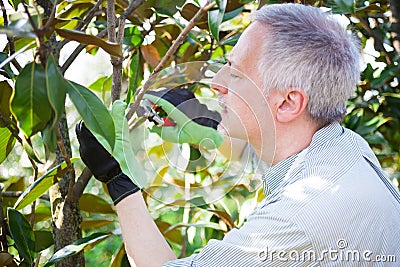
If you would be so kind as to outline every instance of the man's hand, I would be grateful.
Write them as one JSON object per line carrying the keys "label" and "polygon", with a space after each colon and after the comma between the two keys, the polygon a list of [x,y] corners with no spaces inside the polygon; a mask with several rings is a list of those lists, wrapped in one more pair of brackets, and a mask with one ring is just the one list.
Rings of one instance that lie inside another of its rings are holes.
{"label": "man's hand", "polygon": [[80,146],[79,150],[82,160],[91,171],[95,177],[102,182],[106,183],[109,193],[115,205],[124,198],[140,190],[131,180],[128,176],[123,173],[117,161],[112,156],[97,140],[92,133],[88,130],[83,121],[80,121],[76,126],[76,133]]}

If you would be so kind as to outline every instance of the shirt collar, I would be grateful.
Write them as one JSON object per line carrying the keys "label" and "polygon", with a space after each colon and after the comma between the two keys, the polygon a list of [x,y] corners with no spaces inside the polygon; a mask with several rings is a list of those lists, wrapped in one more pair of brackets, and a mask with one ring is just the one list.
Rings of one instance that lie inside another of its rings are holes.
{"label": "shirt collar", "polygon": [[263,182],[263,187],[264,193],[266,196],[272,193],[279,185],[283,180],[286,174],[297,157],[298,153],[295,154],[268,168],[264,174],[262,178]]}
{"label": "shirt collar", "polygon": [[[262,178],[263,182],[263,189],[266,196],[270,194],[279,187],[284,178],[297,157],[300,152],[299,152],[281,161],[273,166],[269,167],[264,174]],[[322,128],[315,133],[312,139],[309,147],[309,151],[322,145],[328,141],[336,138],[342,134],[344,130],[339,122],[334,122]]]}

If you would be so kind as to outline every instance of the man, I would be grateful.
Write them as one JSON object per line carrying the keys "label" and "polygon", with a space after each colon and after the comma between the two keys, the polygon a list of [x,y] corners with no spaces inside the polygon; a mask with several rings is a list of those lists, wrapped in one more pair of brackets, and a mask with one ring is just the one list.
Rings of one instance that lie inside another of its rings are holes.
{"label": "man", "polygon": [[[400,260],[400,196],[396,188],[386,179],[376,158],[366,142],[355,133],[340,126],[339,121],[344,117],[346,101],[355,88],[359,75],[360,54],[357,42],[334,19],[317,8],[291,4],[268,5],[253,14],[254,21],[245,31],[231,53],[228,62],[214,78],[212,88],[219,91],[221,101],[224,106],[221,123],[230,136],[248,141],[254,148],[260,158],[271,166],[264,176],[264,189],[267,197],[248,218],[242,228],[232,230],[221,240],[211,240],[199,253],[188,258],[176,260],[172,251],[158,230],[149,214],[139,191],[120,175],[113,174],[101,179],[113,187],[122,188],[124,184],[130,184],[112,199],[118,199],[116,207],[127,252],[132,262],[139,266],[243,266],[382,266],[382,259],[386,259],[385,266],[397,266],[395,259]],[[82,147],[87,141],[82,127],[78,127],[78,137]],[[90,154],[80,151],[85,162],[90,161]],[[96,162],[89,162],[88,167],[97,172]]]}

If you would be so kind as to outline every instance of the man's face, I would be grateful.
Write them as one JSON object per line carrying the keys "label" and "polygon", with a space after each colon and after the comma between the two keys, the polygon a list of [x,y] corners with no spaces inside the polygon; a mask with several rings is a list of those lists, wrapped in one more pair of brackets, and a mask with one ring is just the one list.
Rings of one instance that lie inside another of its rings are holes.
{"label": "man's face", "polygon": [[249,142],[254,146],[262,145],[262,136],[268,134],[269,138],[273,132],[273,122],[268,103],[268,99],[262,91],[262,84],[263,80],[257,65],[258,61],[263,56],[262,49],[265,32],[260,23],[256,22],[248,27],[242,35],[235,47],[231,51],[228,62],[216,75],[213,80],[212,88],[219,91],[219,98],[223,107],[221,128],[231,137],[238,138]]}

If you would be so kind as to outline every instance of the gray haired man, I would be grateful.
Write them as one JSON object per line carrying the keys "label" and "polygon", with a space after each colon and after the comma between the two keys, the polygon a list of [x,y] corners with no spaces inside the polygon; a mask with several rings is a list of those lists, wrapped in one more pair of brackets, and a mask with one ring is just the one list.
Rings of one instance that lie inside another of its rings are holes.
{"label": "gray haired man", "polygon": [[141,194],[137,190],[120,200],[116,205],[127,253],[132,263],[141,266],[361,266],[382,266],[382,259],[386,259],[385,266],[399,266],[393,261],[400,258],[400,196],[398,190],[386,179],[376,158],[366,142],[357,134],[342,127],[339,123],[345,114],[346,101],[356,86],[360,70],[360,53],[358,43],[334,18],[314,7],[291,4],[269,5],[253,13],[253,22],[244,32],[230,54],[228,63],[218,72],[213,81],[212,88],[218,91],[223,107],[221,124],[226,135],[250,142],[260,159],[271,166],[263,176],[266,197],[241,228],[232,230],[221,240],[211,240],[199,253],[183,259],[177,259],[151,219]]}

